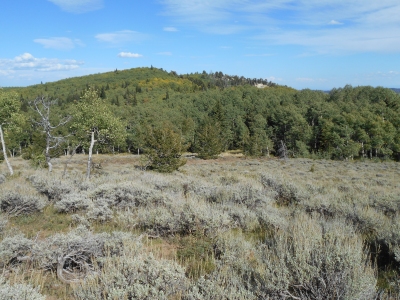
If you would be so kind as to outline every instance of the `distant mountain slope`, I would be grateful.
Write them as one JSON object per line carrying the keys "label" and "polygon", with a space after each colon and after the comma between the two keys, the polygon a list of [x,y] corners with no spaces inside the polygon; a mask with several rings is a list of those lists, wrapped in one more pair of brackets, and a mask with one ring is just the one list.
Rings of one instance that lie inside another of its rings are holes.
{"label": "distant mountain slope", "polygon": [[143,67],[124,70],[118,70],[84,76],[65,79],[53,82],[38,84],[26,87],[20,87],[7,88],[18,92],[23,102],[30,101],[39,95],[43,95],[58,99],[60,105],[70,103],[78,99],[89,86],[93,86],[100,91],[101,97],[106,99],[115,104],[118,102],[130,102],[145,98],[149,100],[153,98],[166,97],[170,92],[189,93],[211,89],[221,89],[226,87],[261,84],[266,87],[279,86],[276,84],[264,79],[250,78],[234,75],[228,75],[221,72],[210,73],[204,72],[179,75],[174,71],[167,72],[165,70],[152,67]]}
{"label": "distant mountain slope", "polygon": [[400,88],[390,88],[390,89],[399,94],[400,94]]}

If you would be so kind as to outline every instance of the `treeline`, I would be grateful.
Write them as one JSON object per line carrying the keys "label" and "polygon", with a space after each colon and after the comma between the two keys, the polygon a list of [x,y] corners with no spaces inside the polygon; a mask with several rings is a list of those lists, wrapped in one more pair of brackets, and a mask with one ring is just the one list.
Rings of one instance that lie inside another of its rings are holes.
{"label": "treeline", "polygon": [[[54,100],[52,110],[54,123],[71,114],[89,89],[95,90],[107,108],[123,125],[126,131],[123,139],[103,144],[99,143],[94,146],[94,152],[149,152],[149,133],[166,128],[180,137],[181,149],[197,153],[203,158],[212,158],[227,150],[242,150],[245,155],[253,156],[272,155],[286,157],[304,157],[338,159],[366,158],[371,159],[400,159],[400,96],[390,89],[382,88],[345,86],[326,93],[320,91],[304,90],[299,91],[264,80],[225,75],[221,72],[199,73],[180,75],[173,71],[169,72],[152,67],[110,72],[69,79],[22,88],[10,88],[4,90],[18,93],[21,109],[27,119],[35,119],[35,113],[28,105],[35,99],[43,96]],[[30,122],[26,122],[23,129],[5,135],[11,155],[39,151],[44,145],[44,132]],[[72,127],[67,124],[57,132],[63,136],[73,136]],[[72,142],[67,137],[62,149],[68,149]],[[79,151],[86,151],[83,143]],[[261,84],[263,88],[257,88],[254,84]]]}

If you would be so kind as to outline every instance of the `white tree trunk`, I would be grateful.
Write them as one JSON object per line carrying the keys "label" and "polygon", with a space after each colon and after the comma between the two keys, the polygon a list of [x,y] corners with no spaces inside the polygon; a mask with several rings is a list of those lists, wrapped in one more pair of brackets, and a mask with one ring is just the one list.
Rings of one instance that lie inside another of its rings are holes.
{"label": "white tree trunk", "polygon": [[87,168],[87,179],[91,178],[90,177],[91,167],[92,158],[92,154],[95,141],[96,142],[94,138],[94,131],[92,131],[91,134],[91,143],[89,149],[88,161]]}
{"label": "white tree trunk", "polygon": [[45,155],[47,164],[48,164],[48,171],[51,172],[52,172],[52,166],[50,154],[50,149],[49,140],[48,138],[47,142]]}
{"label": "white tree trunk", "polygon": [[0,126],[0,138],[2,146],[4,159],[5,160],[10,173],[10,175],[12,175],[14,174],[13,169],[8,159],[5,144],[3,132],[1,124]]}

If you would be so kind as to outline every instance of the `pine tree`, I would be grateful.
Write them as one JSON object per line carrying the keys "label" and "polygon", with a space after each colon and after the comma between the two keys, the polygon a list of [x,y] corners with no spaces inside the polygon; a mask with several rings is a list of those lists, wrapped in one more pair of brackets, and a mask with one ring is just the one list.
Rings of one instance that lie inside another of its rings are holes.
{"label": "pine tree", "polygon": [[217,157],[223,150],[223,145],[221,141],[221,135],[220,126],[218,122],[212,123],[211,120],[208,120],[200,127],[196,134],[196,150],[198,153],[198,157],[205,159],[213,159]]}
{"label": "pine tree", "polygon": [[151,169],[161,172],[173,172],[186,163],[186,160],[182,159],[182,152],[186,150],[186,146],[182,142],[181,136],[173,130],[172,125],[173,124],[167,123],[160,127],[154,128],[148,127],[145,150],[146,156],[148,160],[148,164]]}

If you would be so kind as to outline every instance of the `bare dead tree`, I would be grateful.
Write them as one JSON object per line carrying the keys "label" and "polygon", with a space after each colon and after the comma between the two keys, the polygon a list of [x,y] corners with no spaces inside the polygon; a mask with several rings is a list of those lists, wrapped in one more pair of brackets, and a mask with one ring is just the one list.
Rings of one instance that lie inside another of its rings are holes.
{"label": "bare dead tree", "polygon": [[281,159],[285,159],[285,161],[288,157],[288,151],[285,143],[281,140],[280,142],[281,144],[280,148],[278,150],[278,154]]}
{"label": "bare dead tree", "polygon": [[59,147],[65,140],[69,135],[63,136],[58,136],[54,134],[54,131],[63,126],[71,120],[71,116],[67,116],[62,118],[57,125],[52,125],[50,120],[51,114],[51,106],[55,105],[57,100],[51,100],[43,96],[41,96],[36,98],[36,99],[29,103],[30,107],[39,115],[39,121],[33,120],[31,121],[41,128],[46,137],[46,141],[45,156],[48,167],[49,172],[53,171],[52,170],[51,156],[50,151]]}
{"label": "bare dead tree", "polygon": [[72,151],[70,152],[70,156],[66,162],[65,163],[62,177],[64,178],[66,176],[68,164],[70,163],[73,157],[76,153],[79,147],[81,147],[81,143],[78,144],[74,146]]}
{"label": "bare dead tree", "polygon": [[2,127],[3,124],[0,124],[0,141],[2,145],[2,148],[4,159],[6,163],[10,173],[10,175],[12,175],[14,174],[13,169],[8,159],[6,149]]}

